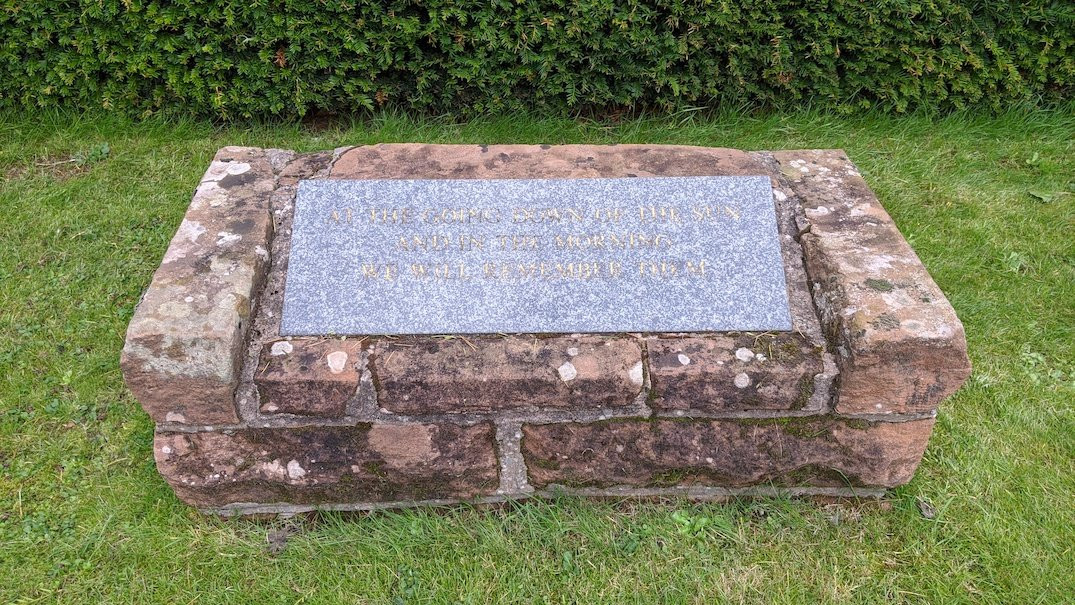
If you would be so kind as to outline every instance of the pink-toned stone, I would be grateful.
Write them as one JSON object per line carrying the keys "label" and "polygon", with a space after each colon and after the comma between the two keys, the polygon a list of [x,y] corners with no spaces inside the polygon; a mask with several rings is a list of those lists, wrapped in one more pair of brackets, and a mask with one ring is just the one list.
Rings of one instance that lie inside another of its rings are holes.
{"label": "pink-toned stone", "polygon": [[312,178],[329,168],[332,162],[333,154],[329,151],[296,155],[280,170],[278,185],[282,187],[297,185],[300,180]]}
{"label": "pink-toned stone", "polygon": [[841,376],[836,408],[839,413],[927,413],[960,387],[970,373],[964,330],[950,304],[847,157],[841,151],[791,151],[773,153],[805,210],[806,230],[801,237],[808,272],[825,328],[835,348]]}
{"label": "pink-toned stone", "polygon": [[555,484],[577,487],[702,485],[733,487],[767,484],[786,486],[893,487],[909,481],[924,451],[934,420],[927,419],[898,423],[871,422],[824,417],[805,417],[778,419],[668,420],[628,420],[591,423],[533,424],[523,426],[522,451],[527,464],[530,482],[537,488]]}
{"label": "pink-toned stone", "polygon": [[759,410],[800,410],[807,406],[814,391],[815,376],[823,371],[822,350],[795,333],[769,333],[763,334],[677,336],[664,338],[654,337],[647,339],[650,375],[654,393],[651,406],[660,411],[715,412]]}
{"label": "pink-toned stone", "polygon": [[219,151],[202,180],[184,218],[129,325],[121,358],[125,382],[146,411],[158,422],[201,424],[233,423],[239,420],[233,395],[239,380],[240,360],[250,322],[252,300],[269,264],[268,248],[272,227],[268,206],[269,195],[274,186],[274,173],[261,148],[226,147]]}
{"label": "pink-toned stone", "polygon": [[349,502],[414,501],[446,498],[465,499],[496,492],[500,480],[491,423],[468,426],[419,424],[379,425],[361,424],[357,426],[314,426],[298,428],[265,428],[193,433],[159,432],[154,439],[154,453],[158,468],[184,502],[203,508],[216,508],[235,503],[276,503],[309,504]]}
{"label": "pink-toned stone", "polygon": [[[494,494],[521,495],[556,484],[585,487],[627,486],[637,493],[665,493],[659,487],[700,486],[892,487],[909,480],[926,444],[933,420],[878,422],[876,414],[928,413],[964,380],[969,369],[963,332],[949,305],[842,151],[762,152],[667,146],[407,145],[358,146],[333,155],[227,147],[218,153],[131,324],[121,363],[129,386],[158,423],[229,424],[207,432],[158,432],[155,448],[158,467],[183,500],[207,509],[246,503],[267,509],[328,504],[360,508],[421,500],[466,499]],[[271,242],[270,209],[282,234],[288,233],[296,184],[303,178],[555,178],[723,175],[768,174],[774,181],[778,206],[796,333],[659,335],[403,337],[367,339],[365,354],[357,339],[294,339],[274,357],[288,248],[287,236]],[[376,392],[376,408],[364,397],[352,412],[364,420],[429,414],[418,423],[340,425],[356,392],[362,355],[367,354]],[[250,315],[270,258],[273,277],[263,290],[253,342],[247,343]],[[448,414],[489,414],[487,424],[442,424]],[[238,384],[246,415],[255,396],[262,412],[257,419],[237,414],[234,392]],[[631,417],[590,424],[594,409]],[[797,241],[801,241],[814,297],[807,292]],[[746,419],[743,415],[775,415],[815,413],[804,418]],[[828,353],[814,318],[814,305],[825,320]],[[792,233],[796,200],[806,210]],[[827,411],[831,387],[838,415],[816,415]],[[637,404],[642,394],[659,419]],[[830,361],[834,354],[840,369],[834,383]],[[275,428],[251,428],[242,422],[272,424]],[[854,420],[838,414],[870,414]]]}
{"label": "pink-toned stone", "polygon": [[704,176],[713,175],[764,174],[770,172],[755,155],[735,149],[657,145],[461,145],[404,144],[381,144],[351,148],[337,159],[329,174],[330,178],[564,178],[646,176]]}
{"label": "pink-toned stone", "polygon": [[291,414],[324,417],[344,416],[347,402],[356,394],[360,377],[361,346],[356,340],[338,339],[294,339],[282,340],[267,344],[262,348],[259,366],[254,378],[260,397],[260,412],[267,414]]}
{"label": "pink-toned stone", "polygon": [[641,348],[636,338],[592,335],[579,337],[506,336],[500,337],[411,338],[379,341],[371,348],[370,363],[380,407],[397,413],[418,414],[483,412],[525,408],[590,408],[626,406],[631,404],[641,391],[643,383]]}

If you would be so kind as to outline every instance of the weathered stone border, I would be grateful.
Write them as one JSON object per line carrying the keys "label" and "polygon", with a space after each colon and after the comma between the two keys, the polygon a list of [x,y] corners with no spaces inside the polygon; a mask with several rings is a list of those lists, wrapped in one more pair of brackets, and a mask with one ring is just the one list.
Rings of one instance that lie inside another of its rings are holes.
{"label": "weathered stone border", "polygon": [[806,217],[800,235],[817,305],[837,354],[842,380],[835,410],[848,414],[887,414],[932,412],[971,375],[963,328],[952,307],[843,151],[791,151],[774,153],[784,175],[803,206]]}
{"label": "weathered stone border", "polygon": [[[415,503],[480,502],[559,494],[723,497],[782,489],[784,493],[870,493],[908,481],[927,441],[937,404],[960,385],[970,371],[962,327],[947,301],[847,158],[841,151],[755,152],[676,146],[521,146],[379,145],[312,154],[230,147],[218,152],[131,323],[121,363],[128,385],[158,424],[155,452],[159,468],[184,500],[212,511],[360,510]],[[679,176],[768,173],[773,180],[795,332],[763,334],[660,334],[371,338],[280,338],[278,326],[296,184],[303,178],[582,178],[592,176]],[[648,440],[655,427],[665,427],[650,449],[619,460],[615,447],[596,456],[585,443],[596,435],[621,433],[631,447]],[[487,453],[421,437],[479,429],[492,441]],[[715,456],[700,456],[699,442],[715,443],[738,431],[742,438],[725,442],[724,454],[751,460],[747,467],[729,469]],[[287,453],[255,447],[258,438],[273,441],[288,434],[301,435]],[[786,433],[787,423],[844,427],[841,433]],[[540,426],[574,435],[534,449]],[[780,462],[773,445],[794,441],[797,455]],[[332,445],[332,434],[363,441],[359,448]],[[364,438],[370,432],[397,431],[394,439]],[[480,481],[470,482],[458,470],[472,467]],[[499,477],[492,486],[479,467]],[[636,474],[621,476],[628,461]]]}
{"label": "weathered stone border", "polygon": [[269,245],[272,233],[268,199],[276,184],[273,168],[262,149],[227,147],[218,152],[197,189],[184,218],[129,325],[120,363],[128,386],[157,423],[219,424],[240,421],[234,398],[255,300],[269,263]]}

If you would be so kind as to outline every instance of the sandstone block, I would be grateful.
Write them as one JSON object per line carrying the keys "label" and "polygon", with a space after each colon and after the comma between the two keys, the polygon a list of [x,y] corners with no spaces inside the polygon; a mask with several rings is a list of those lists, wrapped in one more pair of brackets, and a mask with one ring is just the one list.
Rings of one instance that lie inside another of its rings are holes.
{"label": "sandstone block", "polygon": [[560,337],[507,336],[441,339],[419,338],[380,341],[371,347],[370,364],[380,407],[403,414],[487,412],[528,407],[547,408],[613,407],[630,405],[640,392],[643,384],[643,370],[641,348],[637,340],[631,337],[601,336]]}
{"label": "sandstone block", "polygon": [[283,186],[295,186],[300,180],[312,178],[328,169],[332,162],[333,154],[329,152],[300,154],[290,159],[280,171],[278,185]]}
{"label": "sandstone block", "polygon": [[269,263],[268,250],[272,227],[268,204],[274,181],[273,169],[260,148],[226,147],[219,151],[202,180],[187,211],[129,325],[120,364],[128,387],[155,421],[200,424],[232,423],[239,421],[233,395],[239,380],[240,362],[255,295]]}
{"label": "sandstone block", "polygon": [[893,487],[909,481],[924,451],[934,420],[926,419],[900,423],[871,422],[824,417],[805,417],[777,419],[667,420],[627,420],[590,423],[533,424],[523,426],[522,451],[527,465],[530,482],[537,488],[558,484],[576,487],[706,485],[737,487],[764,484],[786,486]]}
{"label": "sandstone block", "polygon": [[361,347],[356,340],[336,339],[296,339],[277,341],[267,345],[261,350],[259,367],[254,377],[260,397],[260,412],[267,414],[281,413],[325,417],[338,417],[344,415],[347,402],[356,394],[360,377]]}
{"label": "sandstone block", "polygon": [[946,298],[847,157],[838,150],[777,152],[773,154],[796,195],[801,199],[807,220],[801,238],[808,272],[825,329],[836,349],[841,378],[836,410],[841,413],[920,413],[935,410],[940,401],[957,390],[971,373],[963,327]]}
{"label": "sandstone block", "polygon": [[423,144],[380,144],[350,148],[341,155],[331,169],[330,178],[552,178],[741,175],[765,174],[769,172],[754,154],[734,149],[660,145],[445,145]]}
{"label": "sandstone block", "polygon": [[814,389],[814,376],[823,371],[822,350],[794,332],[756,335],[705,335],[647,339],[650,374],[655,396],[650,405],[659,411],[714,412],[760,410],[799,410],[807,406]]}
{"label": "sandstone block", "polygon": [[277,503],[308,504],[350,502],[409,501],[444,498],[467,499],[496,491],[499,478],[492,425],[363,424],[356,426],[316,426],[297,428],[265,428],[199,433],[161,432],[156,435],[153,449],[158,468],[184,502],[203,508],[221,507],[234,503]]}

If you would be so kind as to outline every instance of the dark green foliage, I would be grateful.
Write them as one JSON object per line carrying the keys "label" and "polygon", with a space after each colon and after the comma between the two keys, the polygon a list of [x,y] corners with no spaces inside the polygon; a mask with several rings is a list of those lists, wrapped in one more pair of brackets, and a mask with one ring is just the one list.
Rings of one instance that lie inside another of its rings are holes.
{"label": "dark green foliage", "polygon": [[582,0],[569,2],[549,0],[218,0],[4,0],[0,6],[0,107],[97,106],[140,114],[171,108],[228,118],[273,115],[293,116],[320,109],[343,111],[380,106],[468,114],[529,108],[552,113],[588,108],[661,107],[736,103],[780,107],[810,102],[842,110],[877,107],[901,112],[913,108],[1001,107],[1016,102],[1051,101],[1069,97],[1075,85],[1075,3],[1070,0]]}

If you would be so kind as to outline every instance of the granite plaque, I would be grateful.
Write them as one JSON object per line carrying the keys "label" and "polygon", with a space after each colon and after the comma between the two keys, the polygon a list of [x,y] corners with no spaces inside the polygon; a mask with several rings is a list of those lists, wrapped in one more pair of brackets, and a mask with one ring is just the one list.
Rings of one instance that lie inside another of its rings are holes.
{"label": "granite plaque", "polygon": [[768,176],[622,178],[511,180],[307,180],[298,185],[280,331],[284,335],[509,333],[664,332],[791,330],[791,322],[771,184]]}

